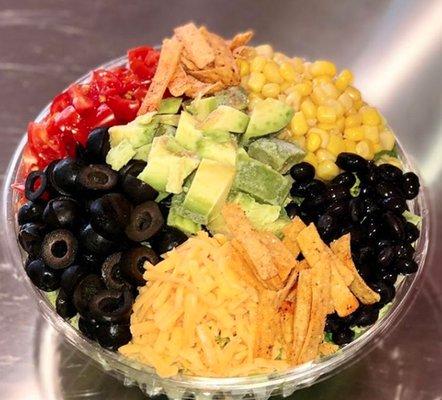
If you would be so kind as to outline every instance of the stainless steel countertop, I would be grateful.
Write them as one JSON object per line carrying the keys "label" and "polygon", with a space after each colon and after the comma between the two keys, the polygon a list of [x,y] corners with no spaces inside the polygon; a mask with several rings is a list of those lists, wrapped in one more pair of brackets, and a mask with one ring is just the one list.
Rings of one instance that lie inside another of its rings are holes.
{"label": "stainless steel countertop", "polygon": [[[356,76],[356,84],[368,100],[380,108],[421,170],[431,199],[432,229],[430,250],[423,286],[406,316],[370,353],[340,374],[312,387],[295,393],[293,399],[422,400],[442,399],[442,309],[441,298],[442,270],[439,264],[442,257],[441,207],[442,187],[441,73],[442,3],[438,0],[395,1],[379,0],[301,1],[279,0],[191,1],[45,0],[0,0],[0,170],[4,172],[10,156],[27,124],[49,100],[69,83],[94,66],[123,54],[127,48],[144,43],[156,44],[178,24],[192,19],[228,36],[249,27],[256,30],[256,42],[272,42],[278,49],[294,55],[335,60],[339,66],[352,68]],[[0,398],[8,400],[93,399],[142,399],[139,389],[125,387],[90,363],[52,330],[41,317],[10,265],[0,258]]]}

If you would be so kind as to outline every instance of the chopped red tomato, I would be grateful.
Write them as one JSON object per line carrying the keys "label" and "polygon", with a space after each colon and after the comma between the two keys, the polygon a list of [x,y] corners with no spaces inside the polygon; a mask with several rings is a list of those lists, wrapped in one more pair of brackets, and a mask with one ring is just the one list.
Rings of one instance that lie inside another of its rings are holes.
{"label": "chopped red tomato", "polygon": [[74,155],[77,143],[85,144],[91,130],[96,127],[127,123],[135,118],[141,103],[147,92],[151,79],[155,73],[159,57],[159,52],[148,46],[142,46],[128,51],[128,67],[119,67],[107,70],[103,69],[95,70],[91,75],[90,83],[84,84],[73,84],[65,91],[54,97],[48,115],[39,123],[31,122],[28,127],[28,144],[23,155],[23,172],[26,176],[32,169],[43,169],[53,160]]}

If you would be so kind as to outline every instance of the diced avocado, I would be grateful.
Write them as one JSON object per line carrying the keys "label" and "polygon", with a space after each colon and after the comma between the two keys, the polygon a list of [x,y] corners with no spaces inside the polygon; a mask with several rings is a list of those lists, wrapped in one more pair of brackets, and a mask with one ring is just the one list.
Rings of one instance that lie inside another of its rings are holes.
{"label": "diced avocado", "polygon": [[242,208],[246,215],[254,226],[258,229],[263,229],[270,224],[274,223],[280,216],[281,208],[280,206],[267,204],[262,204],[256,201],[254,198],[247,194],[241,192],[237,192],[230,195],[228,201],[238,204]]}
{"label": "diced avocado", "polygon": [[229,164],[235,167],[237,154],[236,151],[236,145],[232,140],[228,142],[222,143],[218,143],[208,138],[203,138],[198,141],[197,147],[197,154],[202,158],[207,158],[213,160],[218,161]]}
{"label": "diced avocado", "polygon": [[169,143],[173,139],[167,136],[162,136],[154,139],[151,150],[148,157],[148,164],[138,177],[140,179],[147,183],[160,192],[179,193],[182,191],[182,186],[185,179],[199,164],[199,159],[189,154],[176,152],[171,151]]}
{"label": "diced avocado", "polygon": [[289,224],[291,220],[287,217],[280,217],[275,221],[263,227],[263,230],[271,232],[280,238],[284,237],[283,236],[283,231],[282,233],[283,228]]}
{"label": "diced avocado", "polygon": [[247,193],[254,197],[258,201],[275,205],[282,205],[288,195],[291,186],[291,182],[289,178],[284,176],[277,172],[269,166],[259,161],[246,156],[241,152],[237,159],[237,172],[233,186],[234,189]]}
{"label": "diced avocado", "polygon": [[298,145],[276,138],[261,138],[251,143],[248,149],[248,153],[251,157],[268,165],[277,171],[283,174],[287,173],[293,165],[300,162],[304,158],[305,153]]}
{"label": "diced avocado", "polygon": [[194,234],[201,230],[201,225],[181,215],[182,208],[182,204],[184,200],[185,194],[181,193],[172,197],[171,206],[169,210],[167,221],[167,225],[174,227],[181,230],[187,234]]}
{"label": "diced avocado", "polygon": [[136,118],[135,120],[125,125],[117,125],[109,128],[110,141],[111,147],[115,147],[124,139],[128,140],[135,149],[143,146],[143,145],[151,143],[158,125],[158,122],[153,120],[155,112],[148,113]]}
{"label": "diced avocado", "polygon": [[110,165],[112,169],[118,171],[124,166],[133,158],[136,153],[132,146],[127,139],[123,139],[117,146],[111,148],[108,153],[106,157],[106,163]]}
{"label": "diced avocado", "polygon": [[218,104],[217,98],[213,97],[199,98],[194,99],[187,107],[186,110],[192,114],[196,118],[201,121],[205,119],[209,114],[217,108]]}
{"label": "diced avocado", "polygon": [[168,135],[166,136],[174,137],[176,132],[176,127],[169,125],[163,124],[159,124],[159,125],[156,130],[155,134],[156,138],[158,136]]}
{"label": "diced avocado", "polygon": [[281,130],[290,122],[294,112],[293,108],[281,101],[272,98],[268,98],[257,103],[253,109],[247,129],[243,138],[243,142],[247,142],[250,138],[263,136]]}
{"label": "diced avocado", "polygon": [[201,123],[201,129],[206,132],[214,131],[227,131],[235,133],[243,133],[246,129],[249,122],[249,116],[246,114],[234,108],[229,106],[221,105],[216,109],[209,114],[205,120]]}
{"label": "diced avocado", "polygon": [[226,131],[209,131],[207,132],[203,132],[204,137],[209,138],[215,142],[220,143],[230,142],[232,139],[232,137],[230,133]]}
{"label": "diced avocado", "polygon": [[137,149],[136,150],[135,157],[134,155],[133,159],[138,160],[146,161],[148,160],[148,156],[152,145],[151,144],[147,144]]}
{"label": "diced avocado", "polygon": [[194,151],[196,150],[197,142],[202,136],[201,131],[196,127],[197,123],[194,117],[187,112],[183,111],[181,114],[179,122],[175,136],[175,139],[184,147],[189,150]]}
{"label": "diced avocado", "polygon": [[175,127],[178,126],[180,115],[176,114],[162,114],[164,115],[159,115],[155,116],[153,120],[159,122],[157,123],[173,126]]}
{"label": "diced avocado", "polygon": [[171,194],[167,192],[159,192],[159,193],[156,199],[154,200],[159,203],[160,202],[170,196],[171,196]]}
{"label": "diced avocado", "polygon": [[234,86],[227,89],[217,93],[215,97],[218,105],[226,105],[234,108],[240,110],[245,110],[248,105],[248,96],[246,92],[242,87],[238,86]]}
{"label": "diced avocado", "polygon": [[229,193],[235,174],[235,168],[230,165],[216,161],[207,159],[203,159],[200,164],[197,170],[188,192],[183,203],[183,215],[198,223],[206,224],[210,221],[212,216],[217,215],[220,211]]}
{"label": "diced avocado", "polygon": [[162,100],[159,109],[158,114],[177,114],[181,106],[182,100],[182,98],[178,97],[171,97]]}
{"label": "diced avocado", "polygon": [[211,220],[208,222],[207,227],[209,231],[213,234],[228,234],[228,230],[225,221],[221,212],[220,211],[217,215],[213,216]]}

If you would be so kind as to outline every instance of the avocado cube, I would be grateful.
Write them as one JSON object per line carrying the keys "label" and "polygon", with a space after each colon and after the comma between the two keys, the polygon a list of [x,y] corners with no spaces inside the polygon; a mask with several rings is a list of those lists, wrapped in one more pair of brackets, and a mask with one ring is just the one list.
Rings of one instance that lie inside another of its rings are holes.
{"label": "avocado cube", "polygon": [[232,107],[221,105],[216,109],[209,114],[205,120],[201,123],[201,128],[204,132],[217,131],[227,131],[235,133],[243,133],[246,129],[249,122],[249,116],[246,114]]}
{"label": "avocado cube", "polygon": [[240,154],[237,160],[237,172],[233,186],[234,189],[247,193],[260,202],[276,205],[282,205],[289,193],[291,182],[289,178],[282,175],[267,165],[259,161]]}
{"label": "avocado cube", "polygon": [[230,191],[235,175],[235,168],[231,165],[208,159],[203,159],[198,168],[182,205],[183,210],[182,215],[192,220],[197,223],[206,224],[210,221],[211,217],[218,214],[223,206]]}
{"label": "avocado cube", "polygon": [[264,136],[271,133],[276,132],[284,128],[292,119],[294,112],[293,108],[281,101],[272,98],[268,98],[257,103],[253,109],[247,129],[243,137],[243,143],[247,143],[250,138]]}
{"label": "avocado cube", "polygon": [[243,88],[239,86],[234,86],[225,90],[218,92],[215,97],[218,105],[226,105],[234,108],[240,110],[246,110],[249,102],[247,92]]}
{"label": "avocado cube", "polygon": [[157,122],[161,124],[173,126],[175,127],[178,126],[180,115],[176,114],[161,114],[163,115],[158,115],[153,118],[153,121]]}
{"label": "avocado cube", "polygon": [[235,167],[237,154],[236,148],[236,144],[232,141],[227,142],[223,143],[218,143],[208,138],[204,138],[200,139],[197,145],[197,154],[202,158],[206,158],[217,161],[229,164]]}
{"label": "avocado cube", "polygon": [[195,222],[188,218],[181,215],[182,211],[182,204],[186,194],[182,193],[180,194],[173,195],[171,202],[171,206],[169,210],[167,221],[167,225],[174,227],[182,231],[187,234],[194,234],[201,230],[201,225]]}
{"label": "avocado cube", "polygon": [[161,101],[159,109],[158,114],[174,114],[178,113],[179,110],[183,99],[180,97],[169,97],[171,98],[166,98]]}
{"label": "avocado cube", "polygon": [[194,99],[185,109],[190,113],[197,119],[200,121],[204,120],[209,114],[217,108],[218,102],[216,98],[212,96],[213,97],[199,98]]}
{"label": "avocado cube", "polygon": [[276,138],[261,138],[251,143],[248,149],[248,153],[251,157],[268,165],[277,171],[283,174],[287,173],[293,165],[300,162],[304,158],[305,153],[298,145]]}
{"label": "avocado cube", "polygon": [[185,148],[191,151],[195,151],[196,149],[197,143],[202,136],[201,131],[196,127],[197,123],[194,117],[188,113],[182,110],[175,136],[175,139]]}
{"label": "avocado cube", "polygon": [[149,153],[151,149],[152,145],[151,144],[147,144],[135,150],[136,152],[133,158],[133,159],[138,160],[146,161],[147,163]]}
{"label": "avocado cube", "polygon": [[136,153],[132,146],[127,139],[123,139],[117,146],[111,148],[108,153],[106,157],[106,163],[110,165],[112,169],[118,171],[130,161],[134,157]]}

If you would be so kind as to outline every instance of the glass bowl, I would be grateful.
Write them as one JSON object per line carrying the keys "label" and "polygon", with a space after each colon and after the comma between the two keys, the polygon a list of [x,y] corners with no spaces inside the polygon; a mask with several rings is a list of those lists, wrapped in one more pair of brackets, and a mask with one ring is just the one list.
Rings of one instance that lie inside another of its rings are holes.
{"label": "glass bowl", "polygon": [[[288,370],[284,372],[246,377],[230,378],[211,378],[187,376],[179,376],[171,378],[160,378],[152,368],[138,363],[113,352],[103,349],[96,343],[86,338],[70,324],[57,315],[45,294],[32,285],[23,268],[25,257],[18,244],[16,216],[17,208],[17,194],[11,187],[20,168],[22,153],[27,139],[25,134],[13,154],[7,171],[3,189],[2,208],[2,222],[7,235],[2,241],[3,250],[9,261],[17,270],[33,298],[38,303],[42,316],[76,348],[96,362],[106,371],[121,380],[126,385],[136,385],[147,395],[165,394],[173,399],[190,398],[210,398],[216,395],[223,395],[233,399],[239,399],[246,396],[258,399],[266,399],[273,395],[289,396],[298,389],[309,386],[343,370],[365,354],[403,317],[419,289],[429,242],[429,214],[427,204],[427,194],[423,188],[418,197],[409,204],[411,211],[422,216],[421,235],[416,245],[416,259],[420,267],[415,274],[403,277],[396,284],[396,296],[389,309],[378,321],[355,340],[341,349],[335,354]],[[410,159],[405,153],[402,147],[398,142],[399,153],[406,169],[417,172]],[[126,57],[123,56],[99,67],[106,68],[120,66],[126,64]],[[49,110],[48,104],[36,118],[36,122],[42,120]],[[78,83],[88,82],[90,72],[79,79]]]}

